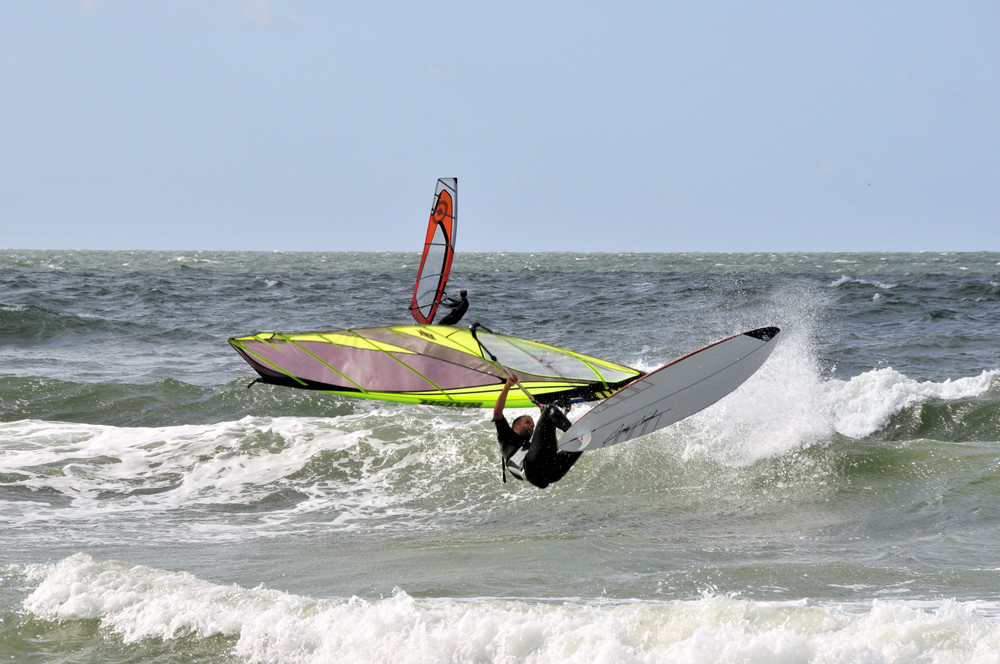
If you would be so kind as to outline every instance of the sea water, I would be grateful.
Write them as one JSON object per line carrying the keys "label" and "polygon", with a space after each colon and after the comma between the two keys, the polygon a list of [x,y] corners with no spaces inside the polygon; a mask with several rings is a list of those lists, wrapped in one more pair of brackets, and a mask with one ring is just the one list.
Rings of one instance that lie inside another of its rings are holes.
{"label": "sea water", "polygon": [[772,357],[744,386],[716,405],[678,424],[624,445],[585,454],[563,481],[543,490],[502,478],[490,412],[380,403],[250,383],[255,376],[224,338],[261,331],[308,331],[407,323],[417,255],[393,253],[62,252],[7,250],[0,260],[0,660],[18,662],[679,662],[1000,662],[1000,254],[459,254],[451,289],[468,288],[471,306],[465,321],[649,370],[725,336],[769,324],[783,329]]}

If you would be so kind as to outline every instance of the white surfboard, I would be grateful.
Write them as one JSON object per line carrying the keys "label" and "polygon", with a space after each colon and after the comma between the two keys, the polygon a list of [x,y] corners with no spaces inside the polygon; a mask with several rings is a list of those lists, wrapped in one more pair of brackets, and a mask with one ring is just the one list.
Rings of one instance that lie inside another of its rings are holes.
{"label": "white surfboard", "polygon": [[578,451],[595,449],[621,443],[652,432],[681,420],[709,406],[733,391],[761,367],[776,345],[772,342],[779,332],[778,327],[764,327],[729,337],[671,362],[626,386],[588,412],[570,427],[559,440],[559,450]]}

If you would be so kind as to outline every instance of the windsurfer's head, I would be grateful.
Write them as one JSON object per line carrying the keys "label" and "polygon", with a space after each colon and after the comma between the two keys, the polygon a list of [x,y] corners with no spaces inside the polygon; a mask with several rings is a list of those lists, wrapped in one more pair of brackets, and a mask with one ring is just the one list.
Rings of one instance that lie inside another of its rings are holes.
{"label": "windsurfer's head", "polygon": [[530,438],[533,433],[535,424],[532,418],[527,415],[522,415],[514,420],[511,426],[515,433],[524,438]]}
{"label": "windsurfer's head", "polygon": [[466,289],[462,289],[460,292],[460,295],[462,299],[466,299],[467,295],[467,291]]}

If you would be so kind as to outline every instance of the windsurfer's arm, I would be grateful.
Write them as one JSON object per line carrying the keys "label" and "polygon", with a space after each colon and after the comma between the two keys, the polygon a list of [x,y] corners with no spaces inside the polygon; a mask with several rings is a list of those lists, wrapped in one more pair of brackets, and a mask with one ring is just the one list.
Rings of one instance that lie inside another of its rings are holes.
{"label": "windsurfer's arm", "polygon": [[493,420],[496,421],[503,418],[503,412],[508,394],[511,387],[519,381],[514,373],[510,373],[501,392],[496,401],[493,413]]}

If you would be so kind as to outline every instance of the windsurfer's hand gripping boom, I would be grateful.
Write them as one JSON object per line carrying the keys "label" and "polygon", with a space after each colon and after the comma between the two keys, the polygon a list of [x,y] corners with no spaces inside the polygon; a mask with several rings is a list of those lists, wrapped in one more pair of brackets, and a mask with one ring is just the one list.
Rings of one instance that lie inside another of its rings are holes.
{"label": "windsurfer's hand gripping boom", "polygon": [[518,377],[514,372],[503,369],[504,372],[507,376],[507,380],[504,387],[504,392],[509,391],[510,387],[516,384],[517,386],[534,405],[542,409],[543,405],[539,403],[525,387],[521,385]]}
{"label": "windsurfer's hand gripping boom", "polygon": [[504,372],[508,377],[495,404],[493,415],[494,420],[501,417],[506,403],[507,396],[512,386],[517,385],[533,404],[541,408],[542,407],[523,386],[520,385],[519,379],[515,373],[504,370]]}

